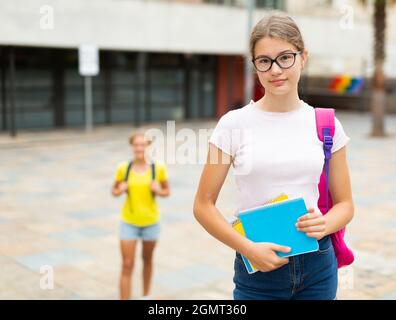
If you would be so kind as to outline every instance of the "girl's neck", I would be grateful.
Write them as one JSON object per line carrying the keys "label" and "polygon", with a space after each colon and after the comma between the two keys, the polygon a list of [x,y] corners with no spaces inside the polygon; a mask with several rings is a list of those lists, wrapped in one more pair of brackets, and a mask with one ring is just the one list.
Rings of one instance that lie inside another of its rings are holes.
{"label": "girl's neck", "polygon": [[144,158],[143,159],[139,159],[135,158],[133,161],[134,164],[138,166],[143,166],[147,164]]}
{"label": "girl's neck", "polygon": [[300,106],[300,99],[297,92],[285,95],[274,95],[267,93],[259,100],[257,102],[261,109],[268,112],[287,112],[292,111],[296,109]]}

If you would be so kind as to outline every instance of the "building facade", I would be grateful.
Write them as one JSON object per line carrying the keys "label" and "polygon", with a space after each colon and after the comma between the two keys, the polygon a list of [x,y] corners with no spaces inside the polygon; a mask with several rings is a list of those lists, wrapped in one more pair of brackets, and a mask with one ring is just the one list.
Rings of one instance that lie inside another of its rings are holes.
{"label": "building facade", "polygon": [[[153,121],[215,118],[244,104],[244,73],[248,38],[246,0],[182,0],[178,1],[118,0],[45,0],[5,0],[0,3],[1,102],[0,123],[1,130],[19,129],[77,127],[83,126],[85,120],[84,99],[84,78],[78,73],[78,47],[83,44],[95,44],[100,50],[100,74],[92,78],[93,90],[93,124],[129,123],[137,125]],[[254,23],[271,9],[285,10],[290,13],[301,27],[310,55],[310,61],[300,87],[303,96],[316,102],[325,97],[326,85],[332,76],[342,73],[368,78],[372,72],[372,40],[369,8],[363,9],[354,1],[317,1],[257,0],[257,7],[254,13]],[[389,57],[385,68],[389,76],[396,77],[396,37],[390,32]],[[256,80],[255,100],[264,94]],[[350,9],[353,13],[352,26],[350,19]],[[314,86],[322,81],[323,87]]]}

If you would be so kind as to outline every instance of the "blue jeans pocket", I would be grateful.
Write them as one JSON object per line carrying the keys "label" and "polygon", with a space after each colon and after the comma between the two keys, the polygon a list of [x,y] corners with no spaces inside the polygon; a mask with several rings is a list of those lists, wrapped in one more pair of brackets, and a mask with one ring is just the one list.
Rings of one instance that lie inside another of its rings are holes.
{"label": "blue jeans pocket", "polygon": [[325,254],[331,252],[333,248],[332,242],[330,236],[326,236],[326,237],[320,240],[319,243],[319,250],[315,253],[320,254]]}

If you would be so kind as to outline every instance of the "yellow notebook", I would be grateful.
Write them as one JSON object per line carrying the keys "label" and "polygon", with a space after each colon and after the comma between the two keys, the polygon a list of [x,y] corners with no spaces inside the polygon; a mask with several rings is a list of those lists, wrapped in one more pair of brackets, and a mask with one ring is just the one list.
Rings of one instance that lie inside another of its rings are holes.
{"label": "yellow notebook", "polygon": [[[243,226],[239,218],[233,222],[232,223],[232,227],[240,234],[244,236],[246,236],[244,231]],[[284,193],[283,193],[278,196],[265,202],[264,205],[279,202],[281,202],[285,200],[288,200],[288,195]],[[242,255],[241,255],[248,272],[250,274],[255,272],[259,270],[253,266],[247,258]]]}

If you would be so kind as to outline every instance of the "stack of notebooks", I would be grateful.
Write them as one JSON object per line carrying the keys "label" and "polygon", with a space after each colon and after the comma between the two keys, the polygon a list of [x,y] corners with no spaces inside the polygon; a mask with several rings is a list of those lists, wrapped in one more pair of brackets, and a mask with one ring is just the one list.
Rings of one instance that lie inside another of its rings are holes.
{"label": "stack of notebooks", "polygon": [[[289,199],[287,195],[283,193],[275,198],[266,202],[264,205],[250,209],[241,211],[238,219],[231,224],[233,228],[242,235],[255,242],[269,242],[284,246],[290,247],[291,251],[287,253],[276,252],[279,257],[288,257],[316,251],[319,249],[318,241],[314,238],[308,237],[305,233],[298,231],[295,225],[299,217],[305,215],[308,211],[303,198]],[[250,262],[247,258],[241,255],[247,270],[249,274],[259,271]]]}

